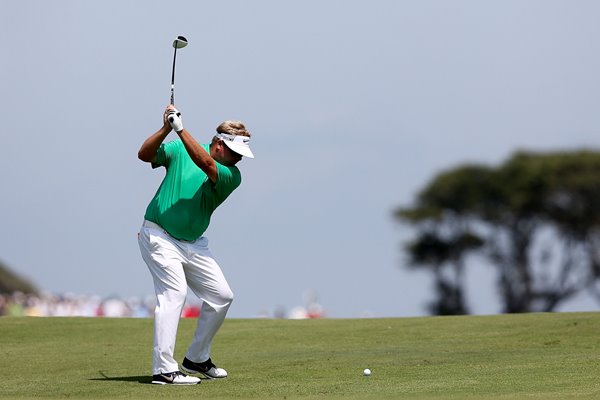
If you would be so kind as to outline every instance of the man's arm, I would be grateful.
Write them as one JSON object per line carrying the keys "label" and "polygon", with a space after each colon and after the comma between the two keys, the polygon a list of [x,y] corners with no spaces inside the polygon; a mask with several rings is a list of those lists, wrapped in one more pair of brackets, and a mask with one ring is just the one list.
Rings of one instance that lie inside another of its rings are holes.
{"label": "man's arm", "polygon": [[169,105],[165,111],[166,119],[179,136],[188,154],[192,160],[199,168],[203,170],[212,182],[216,184],[218,175],[216,162],[209,153],[205,151],[203,147],[199,144],[183,126],[181,114],[173,105]]}
{"label": "man's arm", "polygon": [[152,163],[156,161],[156,154],[158,149],[172,129],[171,125],[169,123],[166,118],[167,114],[165,110],[163,117],[163,126],[156,132],[148,138],[146,140],[142,145],[138,153],[138,158],[143,161]]}
{"label": "man's arm", "polygon": [[217,180],[217,166],[215,161],[208,152],[206,152],[202,146],[197,142],[184,127],[180,132],[177,132],[183,143],[189,155],[195,164],[206,173],[210,180],[215,184]]}

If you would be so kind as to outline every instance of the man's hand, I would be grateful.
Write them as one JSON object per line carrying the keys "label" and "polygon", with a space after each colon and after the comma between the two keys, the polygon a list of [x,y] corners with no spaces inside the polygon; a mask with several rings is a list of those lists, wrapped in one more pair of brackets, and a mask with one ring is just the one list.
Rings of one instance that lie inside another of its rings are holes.
{"label": "man's hand", "polygon": [[180,133],[183,129],[183,125],[182,121],[181,114],[177,109],[173,107],[169,107],[167,110],[167,119],[175,132]]}

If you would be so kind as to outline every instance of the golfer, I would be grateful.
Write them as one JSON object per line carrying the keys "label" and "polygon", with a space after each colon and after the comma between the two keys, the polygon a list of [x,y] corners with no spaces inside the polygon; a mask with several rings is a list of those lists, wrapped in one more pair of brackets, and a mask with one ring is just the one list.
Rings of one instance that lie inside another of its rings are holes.
{"label": "golfer", "polygon": [[[183,126],[181,115],[171,104],[163,113],[163,126],[145,141],[139,150],[138,158],[151,164],[153,168],[165,167],[166,175],[146,210],[144,221],[138,236],[141,254],[148,267],[153,279],[157,303],[155,310],[153,355],[152,364],[153,374],[152,383],[189,385],[199,383],[201,379],[181,373],[177,362],[173,357],[179,320],[186,298],[188,287],[203,302],[194,337],[181,366],[181,370],[189,374],[201,374],[210,379],[227,377],[227,371],[216,367],[211,360],[210,355],[213,338],[222,324],[233,299],[233,294],[220,267],[213,257],[208,247],[208,239],[203,235],[209,225],[212,213],[241,184],[241,173],[235,165],[244,157],[254,158],[249,146],[250,134],[242,123],[237,121],[225,121],[216,128],[217,133],[210,144],[199,144]],[[180,139],[163,143],[171,130],[175,130]]]}

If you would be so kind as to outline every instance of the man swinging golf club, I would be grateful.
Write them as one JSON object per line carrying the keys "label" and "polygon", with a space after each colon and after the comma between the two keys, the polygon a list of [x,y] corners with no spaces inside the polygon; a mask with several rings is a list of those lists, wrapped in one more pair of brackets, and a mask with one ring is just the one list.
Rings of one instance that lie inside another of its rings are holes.
{"label": "man swinging golf club", "polygon": [[[217,133],[210,144],[200,145],[183,126],[181,114],[170,104],[163,115],[163,126],[143,143],[138,154],[140,160],[151,163],[153,168],[166,167],[166,176],[147,208],[139,235],[140,250],[153,278],[157,303],[154,322],[153,373],[153,384],[196,384],[201,380],[179,372],[178,362],[173,359],[178,324],[187,293],[187,286],[203,302],[194,337],[181,366],[182,370],[190,374],[202,374],[208,378],[223,378],[228,375],[225,370],[214,365],[210,357],[211,344],[216,333],[222,324],[233,299],[233,294],[218,264],[213,257],[208,247],[208,239],[203,235],[208,226],[213,212],[241,183],[241,174],[236,165],[244,157],[254,158],[249,146],[250,134],[240,121],[225,121],[217,127]],[[166,143],[162,143],[173,128],[180,139]]]}
{"label": "man swinging golf club", "polygon": [[[152,384],[190,385],[199,383],[201,379],[183,374],[173,356],[179,319],[185,302],[188,288],[203,302],[194,337],[181,366],[181,370],[189,374],[201,374],[210,379],[227,377],[227,372],[213,364],[210,355],[213,338],[222,324],[233,299],[233,294],[220,267],[213,257],[208,247],[208,239],[203,235],[209,225],[212,213],[241,184],[241,173],[235,165],[244,157],[254,158],[249,146],[250,134],[240,121],[225,121],[218,126],[210,144],[199,144],[183,126],[181,114],[173,105],[169,105],[163,115],[163,126],[143,143],[138,153],[139,160],[151,163],[153,168],[166,167],[166,175],[146,210],[144,221],[138,236],[141,254],[149,269],[153,279],[157,303],[155,310],[153,355],[152,364],[153,373]],[[171,131],[175,131],[180,138],[167,143],[163,142]]]}

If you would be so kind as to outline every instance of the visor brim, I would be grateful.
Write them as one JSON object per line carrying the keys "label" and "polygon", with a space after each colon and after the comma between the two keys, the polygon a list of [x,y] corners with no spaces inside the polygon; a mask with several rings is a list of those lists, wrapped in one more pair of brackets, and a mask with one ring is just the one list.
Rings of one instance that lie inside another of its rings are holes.
{"label": "visor brim", "polygon": [[245,144],[224,140],[223,142],[234,152],[248,158],[254,158],[254,156],[249,146]]}

